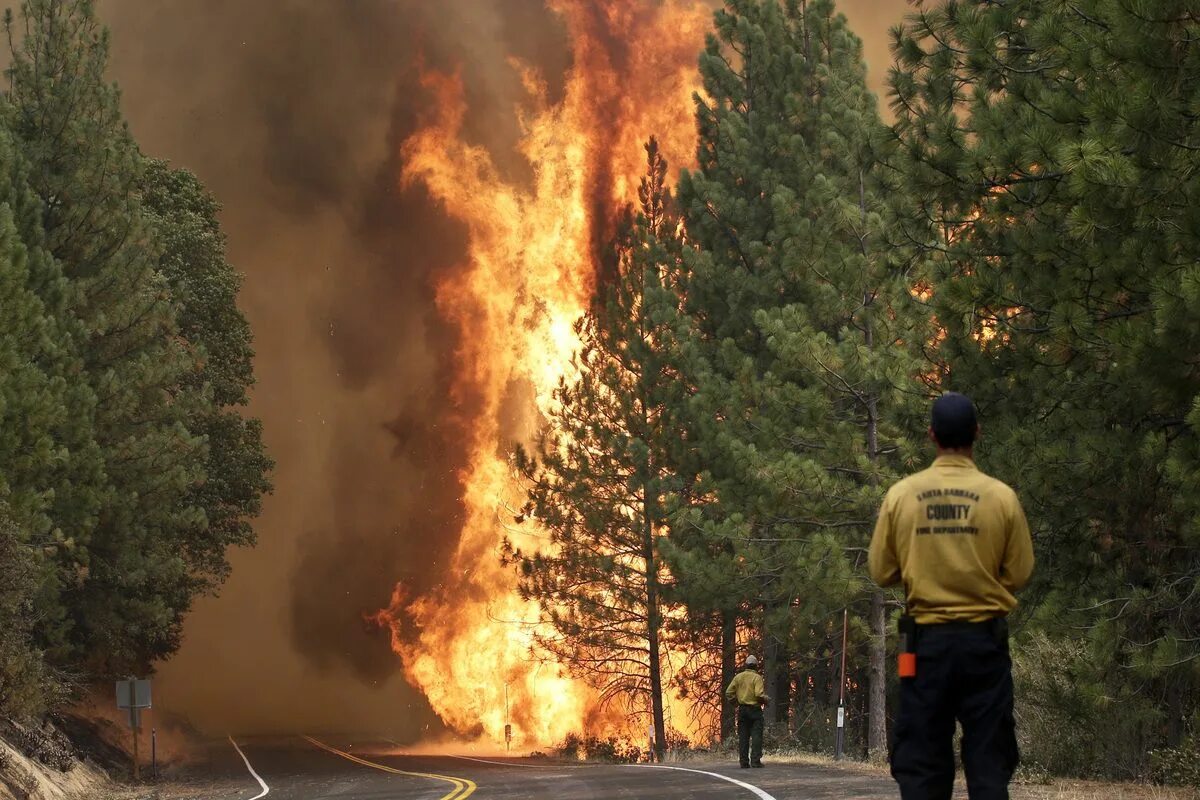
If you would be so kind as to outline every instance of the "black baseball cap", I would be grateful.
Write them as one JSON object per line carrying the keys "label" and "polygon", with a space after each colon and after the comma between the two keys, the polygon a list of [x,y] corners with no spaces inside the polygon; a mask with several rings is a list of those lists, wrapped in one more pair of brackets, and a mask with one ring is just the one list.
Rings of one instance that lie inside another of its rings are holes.
{"label": "black baseball cap", "polygon": [[946,392],[934,401],[931,412],[931,427],[938,444],[944,448],[962,448],[974,444],[978,427],[977,415],[972,401],[965,395],[955,392]]}

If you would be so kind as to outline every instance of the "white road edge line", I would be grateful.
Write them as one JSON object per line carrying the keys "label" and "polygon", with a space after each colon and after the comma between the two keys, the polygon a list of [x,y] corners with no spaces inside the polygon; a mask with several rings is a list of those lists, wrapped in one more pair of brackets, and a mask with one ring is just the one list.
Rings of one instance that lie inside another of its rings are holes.
{"label": "white road edge line", "polygon": [[268,795],[270,790],[268,786],[258,773],[253,768],[245,754],[231,736],[228,737],[230,742],[241,757],[250,773],[262,787],[262,792],[249,800],[258,800]]}
{"label": "white road edge line", "polygon": [[757,787],[729,776],[718,773],[688,768],[665,765],[630,765],[638,768],[663,769],[682,771],[705,775],[711,777],[720,779],[737,785],[753,793],[762,800],[777,800],[772,795]]}

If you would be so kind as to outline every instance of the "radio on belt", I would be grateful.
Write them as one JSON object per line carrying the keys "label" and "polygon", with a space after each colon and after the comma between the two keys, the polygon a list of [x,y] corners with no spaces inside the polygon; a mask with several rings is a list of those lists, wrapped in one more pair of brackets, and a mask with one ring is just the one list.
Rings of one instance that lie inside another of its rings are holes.
{"label": "radio on belt", "polygon": [[899,678],[915,678],[917,666],[916,647],[916,637],[917,629],[915,619],[906,613],[900,617],[898,626],[899,632],[898,672]]}

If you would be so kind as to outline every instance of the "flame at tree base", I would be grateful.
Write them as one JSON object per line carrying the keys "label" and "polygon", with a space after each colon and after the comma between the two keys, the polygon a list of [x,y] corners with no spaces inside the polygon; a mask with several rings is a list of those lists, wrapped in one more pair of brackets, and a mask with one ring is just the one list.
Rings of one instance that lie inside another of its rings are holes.
{"label": "flame at tree base", "polygon": [[[537,624],[538,608],[514,595],[501,597],[494,601],[475,599],[452,604],[424,601],[407,602],[399,591],[387,613],[392,620],[409,615],[438,631],[436,645],[417,635],[415,643],[406,644],[397,632],[404,626],[393,624],[393,646],[401,657],[408,679],[421,688],[444,722],[464,740],[488,746],[504,742],[505,725],[511,723],[517,747],[549,746],[560,742],[570,733],[585,729],[614,729],[620,720],[602,715],[591,701],[592,692],[583,684],[569,677],[561,666],[547,661],[534,661],[531,655],[531,628]],[[424,650],[426,646],[448,646],[450,650]],[[480,618],[491,624],[478,624]]]}

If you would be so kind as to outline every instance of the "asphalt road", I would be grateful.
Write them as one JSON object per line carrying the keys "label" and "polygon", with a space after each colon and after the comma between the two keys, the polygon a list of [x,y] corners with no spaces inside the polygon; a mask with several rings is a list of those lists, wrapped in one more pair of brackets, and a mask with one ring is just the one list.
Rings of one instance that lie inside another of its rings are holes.
{"label": "asphalt road", "polygon": [[214,744],[203,767],[204,797],[213,800],[333,800],[521,800],[540,798],[559,800],[615,800],[621,798],[653,798],[657,800],[715,800],[719,798],[754,800],[892,800],[899,796],[890,780],[854,771],[807,765],[770,763],[763,769],[742,770],[735,763],[695,762],[660,767],[553,763],[519,758],[478,758],[446,755],[398,755],[388,744],[352,743],[331,738],[298,737],[274,740],[239,740]]}

